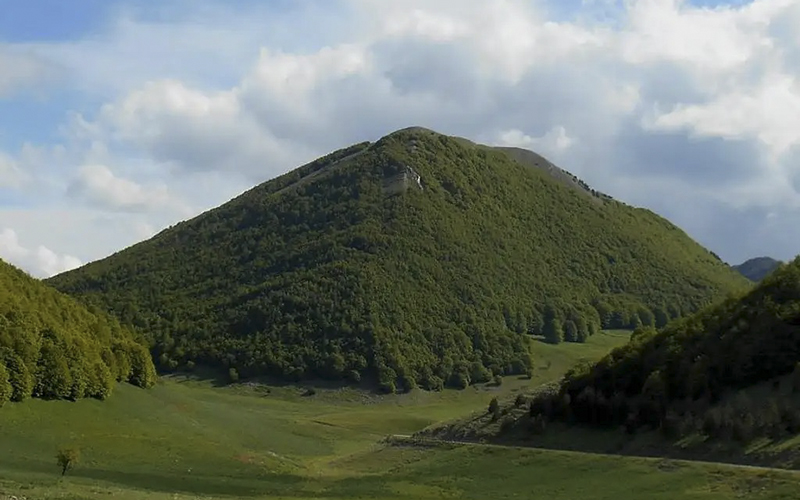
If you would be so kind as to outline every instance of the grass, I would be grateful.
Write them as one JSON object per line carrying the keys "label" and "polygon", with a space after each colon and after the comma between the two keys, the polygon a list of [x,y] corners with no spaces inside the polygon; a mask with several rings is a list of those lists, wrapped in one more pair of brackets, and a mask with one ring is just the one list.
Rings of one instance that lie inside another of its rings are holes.
{"label": "grass", "polygon": [[[727,494],[747,487],[750,473],[725,474],[728,469],[689,464],[662,474],[656,461],[519,449],[458,447],[451,449],[420,449],[382,446],[377,442],[387,435],[412,433],[437,422],[455,418],[485,406],[494,395],[505,397],[557,378],[579,358],[595,359],[627,339],[627,333],[610,332],[593,337],[588,345],[551,345],[535,342],[537,358],[550,360],[539,365],[531,380],[507,377],[500,387],[472,387],[463,391],[425,392],[379,397],[352,389],[318,390],[316,396],[304,397],[302,387],[271,387],[268,394],[259,386],[238,385],[219,388],[210,383],[171,376],[149,391],[121,385],[107,402],[89,400],[74,402],[33,400],[0,408],[0,500],[15,494],[18,498],[98,499],[250,498],[496,498],[529,498],[540,493],[551,498],[625,498],[624,491],[654,492],[660,488],[682,498],[731,498]],[[54,459],[57,448],[70,445],[81,449],[81,462],[63,479]],[[786,488],[798,488],[795,476],[775,473],[764,479],[769,495],[757,498],[780,498]],[[609,483],[600,491],[599,483]]]}

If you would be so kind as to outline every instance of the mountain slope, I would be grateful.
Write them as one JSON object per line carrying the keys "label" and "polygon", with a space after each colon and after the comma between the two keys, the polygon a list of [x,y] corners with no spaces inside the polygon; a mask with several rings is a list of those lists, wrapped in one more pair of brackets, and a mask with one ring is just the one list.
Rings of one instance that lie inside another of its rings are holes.
{"label": "mountain slope", "polygon": [[782,264],[782,262],[768,257],[759,257],[757,258],[750,259],[739,265],[733,266],[733,268],[752,281],[758,282],[762,280]]}
{"label": "mountain slope", "polygon": [[126,381],[145,387],[152,385],[155,377],[155,370],[146,348],[136,341],[131,331],[122,327],[104,313],[92,313],[72,299],[62,294],[0,260],[0,405],[9,400],[21,401],[31,396],[46,398],[70,398],[95,397],[103,399],[110,394],[115,380]]}
{"label": "mountain slope", "polygon": [[311,377],[359,379],[362,374],[376,375],[385,391],[419,384],[432,389],[447,383],[461,387],[497,374],[525,372],[531,364],[525,332],[545,335],[551,341],[584,339],[600,328],[660,324],[748,286],[747,281],[667,221],[645,210],[631,208],[600,194],[537,159],[518,159],[508,152],[415,128],[398,131],[372,144],[364,143],[336,152],[246,192],[234,200],[105,259],[50,279],[51,284],[88,302],[100,304],[127,322],[151,331],[160,365],[166,369],[202,363],[229,367],[233,377],[267,374],[290,378]]}
{"label": "mountain slope", "polygon": [[604,426],[625,424],[630,429],[649,426],[680,434],[700,433],[707,437],[719,437],[724,431],[739,440],[746,441],[756,435],[779,437],[800,432],[800,310],[800,257],[774,272],[752,291],[738,299],[731,298],[692,316],[675,322],[658,332],[643,328],[634,333],[629,344],[614,350],[597,364],[576,367],[567,375],[556,393],[541,397],[532,410],[532,414],[544,412],[550,417]]}

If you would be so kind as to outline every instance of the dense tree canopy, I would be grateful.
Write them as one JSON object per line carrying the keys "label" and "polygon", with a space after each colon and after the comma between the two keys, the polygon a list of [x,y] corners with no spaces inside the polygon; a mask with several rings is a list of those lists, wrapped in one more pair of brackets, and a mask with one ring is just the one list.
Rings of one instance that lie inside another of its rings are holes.
{"label": "dense tree canopy", "polygon": [[[155,381],[155,369],[145,344],[136,340],[131,330],[123,327],[105,312],[91,312],[77,302],[0,260],[0,405],[9,400],[21,401],[30,397],[78,399],[86,397],[105,398],[111,393],[115,381],[128,381],[143,387],[150,387]],[[126,359],[135,359],[137,364],[127,363]]]}
{"label": "dense tree canopy", "polygon": [[[706,432],[719,428],[713,421],[720,410],[714,406],[727,397],[753,385],[790,374],[800,375],[800,257],[789,264],[782,265],[753,290],[738,298],[730,298],[690,316],[671,323],[660,331],[650,328],[641,328],[634,332],[629,344],[616,349],[596,364],[576,366],[565,378],[558,393],[542,396],[531,411],[536,414],[548,409],[548,416],[603,426],[625,424],[631,428],[643,426],[661,427],[672,418],[683,419],[692,412],[696,415],[709,415]],[[737,411],[732,420],[748,419],[755,413],[751,404],[744,413]],[[792,411],[775,421],[794,422],[800,415]],[[772,411],[768,404],[758,411]],[[794,432],[800,431],[799,420]]]}
{"label": "dense tree canopy", "polygon": [[379,140],[338,151],[257,187],[223,205],[105,259],[50,279],[53,286],[112,312],[124,322],[150,333],[158,365],[165,370],[190,367],[197,363],[220,366],[238,378],[264,373],[290,379],[310,377],[359,380],[364,374],[375,378],[386,391],[419,386],[434,389],[447,385],[460,387],[501,374],[526,372],[531,365],[526,334],[543,335],[551,341],[582,341],[602,327],[619,328],[662,324],[749,285],[744,279],[672,224],[646,210],[632,208],[590,189],[581,181],[530,152],[485,147],[420,129],[405,129]]}

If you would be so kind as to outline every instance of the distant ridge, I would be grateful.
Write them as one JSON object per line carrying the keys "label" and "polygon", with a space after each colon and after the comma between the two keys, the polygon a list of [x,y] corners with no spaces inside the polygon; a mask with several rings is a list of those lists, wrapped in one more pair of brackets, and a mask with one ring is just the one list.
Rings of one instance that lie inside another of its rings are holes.
{"label": "distant ridge", "polygon": [[762,280],[780,266],[784,262],[768,257],[758,257],[756,258],[750,259],[739,265],[733,266],[733,268],[752,281],[758,282]]}

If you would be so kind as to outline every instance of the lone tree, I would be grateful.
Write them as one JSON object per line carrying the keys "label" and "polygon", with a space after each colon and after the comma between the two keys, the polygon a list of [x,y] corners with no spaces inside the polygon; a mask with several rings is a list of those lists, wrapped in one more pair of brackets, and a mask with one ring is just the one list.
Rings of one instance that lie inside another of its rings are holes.
{"label": "lone tree", "polygon": [[498,411],[499,409],[499,404],[498,400],[495,396],[490,402],[490,403],[488,407],[488,413],[494,413]]}
{"label": "lone tree", "polygon": [[58,451],[56,458],[57,458],[57,462],[62,471],[62,476],[78,462],[80,457],[79,450],[75,448],[63,448]]}

